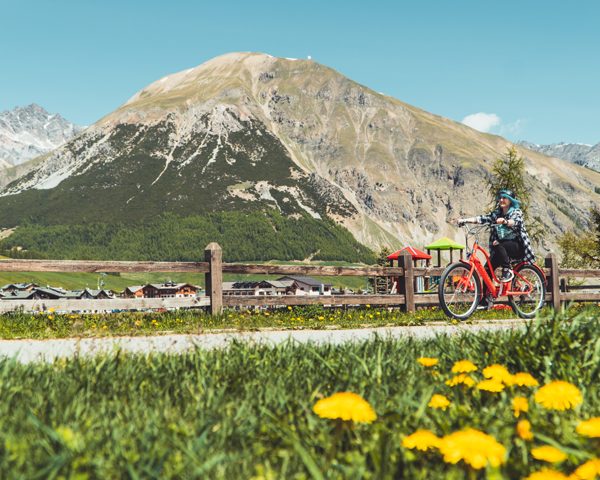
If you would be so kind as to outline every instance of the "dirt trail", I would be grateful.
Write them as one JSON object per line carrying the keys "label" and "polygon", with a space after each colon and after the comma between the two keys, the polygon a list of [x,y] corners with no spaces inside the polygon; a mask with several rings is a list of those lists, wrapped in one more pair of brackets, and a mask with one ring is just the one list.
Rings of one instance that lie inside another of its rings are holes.
{"label": "dirt trail", "polygon": [[330,330],[275,330],[248,332],[209,333],[190,335],[177,334],[173,335],[134,337],[74,338],[43,340],[0,340],[0,357],[13,358],[22,363],[42,361],[50,362],[59,358],[78,356],[91,356],[119,350],[130,353],[168,353],[177,354],[196,348],[209,349],[227,347],[232,341],[242,341],[258,344],[268,344],[273,345],[289,341],[304,343],[311,342],[321,344],[325,343],[338,344],[350,341],[354,342],[366,340],[376,335],[387,338],[413,337],[418,338],[431,338],[441,334],[453,335],[468,331],[475,332],[521,328],[527,323],[522,320],[491,320],[468,324],[451,325],[444,323],[433,323],[422,326],[390,327]]}

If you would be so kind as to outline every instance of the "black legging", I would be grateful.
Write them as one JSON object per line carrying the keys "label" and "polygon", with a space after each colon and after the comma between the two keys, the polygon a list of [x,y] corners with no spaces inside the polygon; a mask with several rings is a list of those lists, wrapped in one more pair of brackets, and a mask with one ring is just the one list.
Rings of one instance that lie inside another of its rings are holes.
{"label": "black legging", "polygon": [[493,245],[490,259],[492,267],[495,270],[498,266],[502,266],[504,268],[510,268],[510,259],[517,260],[523,257],[524,253],[521,244],[515,240],[505,240],[507,241],[502,241],[497,245]]}
{"label": "black legging", "polygon": [[[515,240],[505,240],[507,241],[502,241],[497,245],[493,245],[490,257],[490,261],[493,271],[499,266],[510,268],[510,259],[514,260],[522,258],[524,254],[523,248],[519,242]],[[483,294],[484,296],[488,294],[487,286],[484,282],[483,289]],[[486,266],[489,273],[489,264]]]}

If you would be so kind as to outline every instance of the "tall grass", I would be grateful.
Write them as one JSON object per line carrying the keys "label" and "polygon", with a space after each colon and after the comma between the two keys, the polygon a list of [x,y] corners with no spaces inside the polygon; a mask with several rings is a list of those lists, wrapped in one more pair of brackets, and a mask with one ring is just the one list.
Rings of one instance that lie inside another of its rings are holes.
{"label": "tall grass", "polygon": [[[593,454],[593,442],[574,433],[576,420],[600,414],[600,321],[595,312],[584,311],[533,324],[524,329],[499,333],[471,334],[420,341],[380,339],[354,344],[319,346],[289,343],[274,347],[234,344],[225,350],[197,351],[182,355],[114,355],[25,365],[9,360],[0,361],[0,478],[358,478],[467,479],[465,466],[444,464],[437,453],[417,454],[400,446],[403,436],[426,427],[441,435],[470,425],[491,434],[508,448],[509,461],[498,472],[483,471],[471,477],[520,478],[541,465],[527,454],[528,445],[514,435],[515,419],[510,407],[511,391],[496,394],[447,387],[443,382],[454,361],[468,357],[480,367],[500,362],[513,371],[528,371],[542,384],[553,379],[571,380],[583,391],[584,403],[575,412],[551,413],[531,403],[529,415],[538,444],[553,442],[569,453],[569,460],[558,467],[568,472]],[[340,433],[333,422],[318,418],[311,410],[317,398],[339,391],[351,391],[362,395],[374,406],[379,418],[371,425],[357,425]],[[453,400],[446,413],[426,407],[432,393],[444,393]],[[422,355],[440,358],[437,377],[414,361]]]}

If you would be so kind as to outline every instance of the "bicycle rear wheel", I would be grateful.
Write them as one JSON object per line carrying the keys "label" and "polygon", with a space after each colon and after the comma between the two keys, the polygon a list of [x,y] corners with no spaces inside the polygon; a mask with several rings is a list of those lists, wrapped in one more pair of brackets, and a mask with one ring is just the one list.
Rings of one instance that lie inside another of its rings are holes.
{"label": "bicycle rear wheel", "polygon": [[461,320],[466,320],[471,316],[477,307],[481,294],[481,283],[478,275],[475,271],[470,276],[470,265],[461,262],[457,262],[448,266],[441,276],[438,291],[440,305],[447,316]]}
{"label": "bicycle rear wheel", "polygon": [[516,314],[521,318],[534,318],[537,312],[543,307],[545,300],[545,281],[540,271],[532,265],[524,265],[515,272],[515,276],[511,284],[511,288],[512,292],[519,291],[525,292],[521,295],[509,295],[509,303]]}

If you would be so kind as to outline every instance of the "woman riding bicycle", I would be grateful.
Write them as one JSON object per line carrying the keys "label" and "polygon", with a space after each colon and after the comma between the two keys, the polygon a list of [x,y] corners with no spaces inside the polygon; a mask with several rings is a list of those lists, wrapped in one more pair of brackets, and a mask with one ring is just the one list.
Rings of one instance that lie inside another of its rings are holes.
{"label": "woman riding bicycle", "polygon": [[501,265],[502,271],[501,282],[510,282],[514,276],[511,266],[511,260],[522,260],[529,263],[534,263],[535,257],[523,220],[523,215],[520,204],[513,191],[506,189],[501,189],[497,195],[497,208],[488,214],[474,217],[458,219],[458,224],[471,223],[498,225],[491,229],[490,240],[490,259],[492,272]]}

